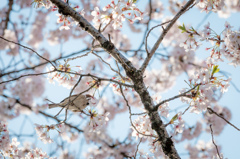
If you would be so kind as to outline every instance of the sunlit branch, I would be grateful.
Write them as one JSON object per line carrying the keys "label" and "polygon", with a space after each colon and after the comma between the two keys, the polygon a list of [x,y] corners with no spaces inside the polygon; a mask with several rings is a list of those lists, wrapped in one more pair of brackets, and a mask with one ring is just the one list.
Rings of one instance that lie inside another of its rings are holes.
{"label": "sunlit branch", "polygon": [[153,55],[156,51],[159,46],[167,33],[175,23],[180,16],[184,13],[185,13],[188,8],[193,4],[195,0],[189,0],[175,16],[163,31],[162,33],[154,45],[147,57],[142,65],[140,69],[143,73],[144,72]]}

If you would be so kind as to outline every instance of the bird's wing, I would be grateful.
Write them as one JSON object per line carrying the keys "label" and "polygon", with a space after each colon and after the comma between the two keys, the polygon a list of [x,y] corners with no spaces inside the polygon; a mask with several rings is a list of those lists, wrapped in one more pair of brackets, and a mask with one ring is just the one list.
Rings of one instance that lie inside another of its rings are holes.
{"label": "bird's wing", "polygon": [[[69,100],[69,96],[67,97],[60,102],[61,103],[65,103],[67,99],[68,100]],[[70,101],[71,100],[75,99],[77,95],[73,95],[70,97]]]}

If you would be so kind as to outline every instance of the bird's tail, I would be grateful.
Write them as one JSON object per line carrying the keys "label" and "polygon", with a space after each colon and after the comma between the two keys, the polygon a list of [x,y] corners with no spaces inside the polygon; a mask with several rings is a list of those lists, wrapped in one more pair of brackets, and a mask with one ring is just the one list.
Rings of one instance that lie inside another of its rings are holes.
{"label": "bird's tail", "polygon": [[49,104],[49,109],[51,109],[59,106],[56,104]]}

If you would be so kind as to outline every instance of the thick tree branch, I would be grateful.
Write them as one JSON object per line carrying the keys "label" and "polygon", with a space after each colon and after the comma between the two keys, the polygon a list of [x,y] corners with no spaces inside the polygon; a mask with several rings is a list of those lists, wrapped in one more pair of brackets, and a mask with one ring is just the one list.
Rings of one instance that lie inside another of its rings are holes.
{"label": "thick tree branch", "polygon": [[158,141],[161,143],[162,149],[165,155],[172,159],[180,159],[180,158],[172,140],[169,136],[167,131],[163,123],[162,119],[161,119],[157,110],[154,106],[154,103],[143,81],[142,72],[138,70],[139,71],[129,72],[127,70],[127,75],[131,78],[134,84],[134,89],[139,95],[146,111],[148,115],[151,122],[151,128],[156,131],[158,137]]}
{"label": "thick tree branch", "polygon": [[76,11],[67,4],[62,1],[58,0],[51,0],[52,3],[56,5],[59,9],[59,12],[64,15],[67,16],[71,16],[74,20],[78,22],[80,27],[84,30],[88,32],[94,39],[98,41],[103,49],[107,52],[117,61],[123,66],[125,70],[131,70],[134,68],[131,62],[121,54],[117,48],[109,41],[94,27],[83,17]]}

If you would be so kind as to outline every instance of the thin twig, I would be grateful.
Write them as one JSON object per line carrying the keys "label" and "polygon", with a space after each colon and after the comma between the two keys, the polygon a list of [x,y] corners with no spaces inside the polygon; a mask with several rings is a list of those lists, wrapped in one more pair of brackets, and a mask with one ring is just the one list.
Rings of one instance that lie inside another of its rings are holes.
{"label": "thin twig", "polygon": [[117,73],[120,77],[124,79],[124,78],[121,74],[121,73],[113,69],[110,64],[103,60],[102,57],[93,52],[91,52],[92,54],[96,56],[100,59],[101,59],[102,62],[108,65],[113,72]]}
{"label": "thin twig", "polygon": [[142,112],[144,113],[133,113],[130,115],[144,115],[148,113],[146,112]]}
{"label": "thin twig", "polygon": [[136,159],[137,154],[139,146],[142,140],[142,138],[141,138],[137,146],[136,153],[135,151],[134,159]]}
{"label": "thin twig", "polygon": [[221,156],[220,156],[218,148],[215,142],[214,141],[213,133],[212,126],[210,123],[211,137],[212,135],[212,141],[216,148],[218,156],[219,156],[219,159],[221,159]]}
{"label": "thin twig", "polygon": [[[0,73],[0,77],[1,77],[12,74],[17,73],[28,70],[32,70],[36,69],[36,68],[44,65],[48,63],[49,62],[45,62],[41,63],[32,67],[28,67],[18,70],[16,70],[8,72],[1,74]],[[89,50],[88,48],[81,50],[68,55],[57,58],[53,60],[50,61],[52,62],[56,62],[58,60],[63,59],[68,57],[73,56],[82,52]]]}
{"label": "thin twig", "polygon": [[171,28],[175,23],[180,16],[184,13],[185,13],[188,8],[193,4],[195,0],[189,0],[175,16],[167,26],[162,33],[154,45],[147,57],[142,65],[140,69],[143,73],[144,72],[150,61],[152,57],[161,43],[165,36]]}
{"label": "thin twig", "polygon": [[240,129],[238,128],[226,119],[222,116],[220,115],[212,109],[208,107],[209,108],[207,108],[210,113],[213,113],[224,120],[226,122],[237,130],[240,131]]}
{"label": "thin twig", "polygon": [[[61,122],[62,121],[57,118],[53,116],[42,111],[38,111],[39,114],[41,114],[46,117],[56,120],[57,122]],[[26,104],[21,103],[18,99],[16,99],[16,103],[20,104],[21,106],[27,108],[32,111],[33,111],[32,107]],[[71,128],[72,128],[78,131],[78,132],[82,132],[84,131],[78,128],[77,127],[65,122],[64,124],[70,127]],[[9,98],[9,97],[5,95],[0,95],[3,96],[5,98]]]}
{"label": "thin twig", "polygon": [[167,21],[158,25],[157,25],[153,27],[149,30],[145,39],[145,49],[148,54],[150,54],[148,51],[147,46],[147,42],[149,35],[153,29],[158,28],[156,27],[162,26],[172,21],[170,20],[168,21]]}
{"label": "thin twig", "polygon": [[30,50],[36,54],[41,58],[47,61],[48,62],[56,69],[55,65],[50,61],[36,52],[36,51],[31,48],[28,47],[20,44],[21,43],[17,43],[13,41],[3,38],[5,37],[0,36],[0,38],[8,42],[13,43],[22,47],[26,49]]}
{"label": "thin twig", "polygon": [[158,104],[156,105],[155,106],[156,109],[161,105],[165,103],[178,98],[183,96],[187,96],[185,95],[190,92],[200,85],[202,84],[198,84],[196,85],[191,89],[181,94],[175,96],[168,99],[164,100]]}
{"label": "thin twig", "polygon": [[23,77],[30,76],[36,76],[43,75],[53,72],[57,71],[56,70],[52,70],[52,71],[41,73],[34,74],[30,74],[22,75],[16,78],[14,78],[10,80],[0,82],[0,85],[4,83],[6,83],[17,80]]}

